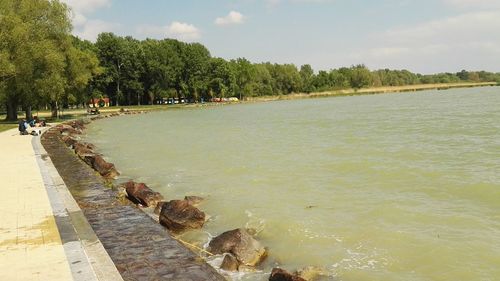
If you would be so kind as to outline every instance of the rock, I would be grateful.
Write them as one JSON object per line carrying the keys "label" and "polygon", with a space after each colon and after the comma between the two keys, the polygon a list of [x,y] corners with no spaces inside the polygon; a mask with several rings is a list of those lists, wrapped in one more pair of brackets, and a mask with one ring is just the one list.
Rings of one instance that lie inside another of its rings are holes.
{"label": "rock", "polygon": [[244,229],[240,228],[225,232],[210,241],[208,251],[214,254],[232,253],[237,258],[240,263],[250,266],[254,266],[260,263],[267,255],[267,250]]}
{"label": "rock", "polygon": [[242,264],[240,264],[238,268],[238,271],[244,273],[256,272],[258,270],[255,267]]}
{"label": "rock", "polygon": [[159,219],[160,223],[168,229],[172,231],[177,232],[183,231],[187,229],[198,229],[202,227],[205,221],[205,213],[201,211],[195,207],[191,205],[185,200],[173,200],[163,204],[160,214]]}
{"label": "rock", "polygon": [[82,120],[74,120],[76,121],[72,121],[67,124],[74,128],[80,130],[86,129],[85,128],[84,121]]}
{"label": "rock", "polygon": [[162,201],[164,198],[160,193],[156,192],[149,188],[146,184],[142,183],[137,183],[130,181],[125,184],[126,191],[128,196],[133,202],[138,203],[144,206],[149,207],[153,207],[157,206],[158,202]]}
{"label": "rock", "polygon": [[84,143],[76,142],[73,145],[75,152],[79,157],[80,158],[90,166],[93,167],[93,164],[97,155],[92,149],[93,145],[88,144]]}
{"label": "rock", "polygon": [[292,274],[288,272],[285,270],[278,268],[273,268],[269,278],[269,281],[308,281],[295,274]]}
{"label": "rock", "polygon": [[116,186],[113,186],[113,189],[117,192],[117,196],[116,196],[120,201],[125,200],[129,200],[128,197],[128,193],[127,195],[126,189],[124,185],[120,185]]}
{"label": "rock", "polygon": [[93,158],[92,167],[104,177],[104,178],[109,179],[115,179],[119,174],[114,165],[114,164],[108,162],[103,159],[101,155],[94,155]]}
{"label": "rock", "polygon": [[72,126],[65,124],[61,124],[57,126],[57,127],[61,134],[66,135],[76,134],[80,134],[82,133],[81,130],[73,128]]}
{"label": "rock", "polygon": [[296,276],[297,275],[304,279],[309,281],[311,280],[315,280],[321,275],[325,275],[325,271],[323,269],[316,267],[312,266],[308,266],[297,272]]}
{"label": "rock", "polygon": [[220,268],[227,271],[238,271],[239,263],[237,259],[231,254],[226,254],[221,264]]}
{"label": "rock", "polygon": [[185,196],[184,200],[185,199],[190,205],[196,206],[201,203],[204,199],[204,198],[197,196]]}
{"label": "rock", "polygon": [[[88,143],[84,142],[80,142],[76,141],[77,142],[73,143],[73,147],[75,150],[76,151],[77,149],[90,150],[92,152],[94,152],[95,148],[96,148],[95,145]],[[64,137],[63,138],[64,140]]]}
{"label": "rock", "polygon": [[160,201],[162,202],[158,202],[155,208],[154,213],[159,215],[164,204],[168,203],[164,201]]}
{"label": "rock", "polygon": [[70,136],[64,136],[61,138],[64,143],[68,146],[73,146],[76,142],[77,144],[77,139],[74,138]]}

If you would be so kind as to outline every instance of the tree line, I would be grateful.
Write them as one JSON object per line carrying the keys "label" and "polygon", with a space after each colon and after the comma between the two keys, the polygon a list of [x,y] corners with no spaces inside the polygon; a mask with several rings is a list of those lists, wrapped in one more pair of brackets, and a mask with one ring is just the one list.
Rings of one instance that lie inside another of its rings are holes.
{"label": "tree line", "polygon": [[58,1],[40,0],[1,0],[0,5],[0,101],[7,111],[7,120],[17,120],[17,112],[21,107],[26,113],[27,118],[31,118],[31,109],[50,108],[55,118],[60,108],[85,104],[92,98],[108,97],[113,105],[143,105],[154,104],[156,100],[169,97],[182,97],[192,101],[209,100],[213,98],[234,97],[241,99],[259,96],[281,95],[353,88],[358,89],[368,87],[460,82],[500,82],[500,73],[463,71],[456,73],[443,73],[428,75],[417,74],[409,71],[384,69],[372,71],[363,65],[355,65],[316,73],[309,64],[298,67],[293,64],[253,63],[244,58],[228,60],[212,56],[207,48],[199,43],[187,43],[172,39],[153,39],[139,40],[110,33],[100,33],[95,43],[71,36],[70,11],[66,5]]}

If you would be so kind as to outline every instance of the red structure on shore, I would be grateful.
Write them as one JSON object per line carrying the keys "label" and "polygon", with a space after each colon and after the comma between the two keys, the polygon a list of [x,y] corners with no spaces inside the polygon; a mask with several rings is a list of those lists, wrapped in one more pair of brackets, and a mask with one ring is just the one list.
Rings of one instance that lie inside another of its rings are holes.
{"label": "red structure on shore", "polygon": [[88,103],[89,107],[108,107],[110,106],[110,102],[109,98],[92,98]]}

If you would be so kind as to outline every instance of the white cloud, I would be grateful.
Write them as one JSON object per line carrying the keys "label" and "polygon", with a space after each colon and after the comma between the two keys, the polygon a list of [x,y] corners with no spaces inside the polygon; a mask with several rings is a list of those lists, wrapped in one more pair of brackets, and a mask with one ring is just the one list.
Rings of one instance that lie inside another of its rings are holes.
{"label": "white cloud", "polygon": [[86,14],[91,13],[101,8],[110,7],[111,5],[111,0],[83,0],[85,1],[79,0],[62,0],[62,2],[67,4],[70,8],[72,13],[72,21],[74,26],[82,26],[86,23],[87,19]]}
{"label": "white cloud", "polygon": [[199,39],[201,36],[200,30],[191,24],[174,21],[170,25],[164,26],[153,25],[147,24],[140,25],[136,27],[135,31],[138,37],[143,38],[149,37],[152,38],[162,38],[169,37],[189,42]]}
{"label": "white cloud", "polygon": [[166,26],[166,34],[174,38],[185,41],[192,41],[200,38],[201,34],[200,30],[193,25],[191,24],[174,21],[170,25]]}
{"label": "white cloud", "polygon": [[221,26],[225,25],[242,24],[245,20],[245,16],[240,13],[236,11],[230,11],[229,14],[224,17],[220,17],[216,18],[215,23],[217,25]]}
{"label": "white cloud", "polygon": [[118,31],[121,25],[120,24],[108,22],[100,20],[87,20],[84,25],[78,28],[73,31],[74,35],[86,40],[95,41],[98,35],[103,32],[114,32]]}
{"label": "white cloud", "polygon": [[71,12],[73,28],[73,34],[81,38],[93,41],[96,39],[98,34],[102,32],[113,32],[118,30],[119,24],[95,19],[89,19],[88,15],[102,8],[109,8],[111,5],[111,0],[60,0],[65,3],[71,8]]}

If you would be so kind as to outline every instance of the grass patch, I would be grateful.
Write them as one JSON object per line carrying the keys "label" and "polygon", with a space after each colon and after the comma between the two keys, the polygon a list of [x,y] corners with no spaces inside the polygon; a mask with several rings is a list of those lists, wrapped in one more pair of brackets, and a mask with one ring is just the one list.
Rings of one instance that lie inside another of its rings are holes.
{"label": "grass patch", "polygon": [[0,132],[2,132],[13,128],[17,128],[17,123],[10,122],[6,122],[2,121],[1,123],[0,121]]}

